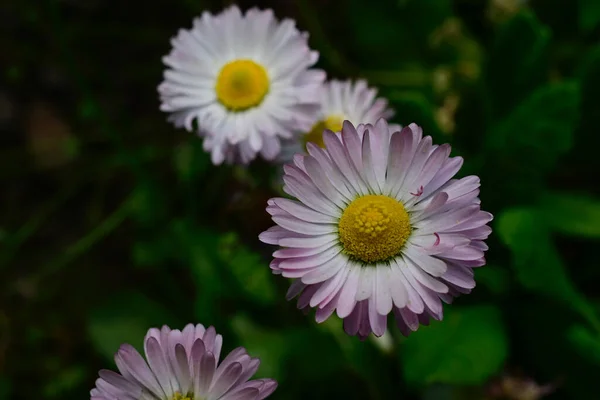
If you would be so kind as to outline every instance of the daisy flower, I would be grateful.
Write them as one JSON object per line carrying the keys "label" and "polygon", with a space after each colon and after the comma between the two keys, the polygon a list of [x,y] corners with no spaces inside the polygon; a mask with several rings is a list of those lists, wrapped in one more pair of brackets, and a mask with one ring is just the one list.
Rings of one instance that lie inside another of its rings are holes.
{"label": "daisy flower", "polygon": [[169,67],[164,74],[164,80],[158,87],[162,111],[171,113],[169,120],[177,126],[191,131],[195,120],[199,134],[204,137],[204,149],[210,151],[213,164],[220,164],[224,161],[248,163],[259,153],[266,159],[274,159],[281,150],[280,138],[291,138],[293,133],[309,129],[318,111],[319,94],[326,75],[323,71],[309,68],[315,64],[319,53],[310,49],[307,42],[308,34],[299,32],[292,20],[277,21],[271,10],[250,9],[244,15],[236,5],[216,15],[205,12],[194,21],[192,29],[180,31],[172,41],[172,50],[162,61]]}
{"label": "daisy flower", "polygon": [[472,268],[485,265],[484,252],[487,248],[484,242],[492,230],[486,225],[493,215],[480,210],[478,176],[470,176],[460,179],[452,179],[462,165],[462,157],[449,157],[450,145],[433,146],[431,136],[423,137],[421,128],[414,124],[391,134],[387,122],[381,118],[375,125],[368,124],[355,127],[345,120],[340,134],[327,130],[323,134],[325,149],[308,142],[308,155],[296,155],[292,163],[284,166],[284,191],[298,200],[275,198],[269,200],[267,209],[276,225],[259,235],[261,241],[282,247],[274,252],[271,267],[275,273],[294,280],[288,293],[289,299],[299,295],[298,308],[316,307],[316,322],[327,320],[335,310],[344,321],[345,332],[363,339],[371,333],[380,336],[386,331],[387,315],[393,311],[400,330],[406,335],[431,319],[442,319],[442,301],[449,303],[460,293],[468,293],[475,285]]}
{"label": "daisy flower", "polygon": [[250,357],[242,347],[234,350],[219,364],[223,336],[217,334],[212,326],[207,329],[202,325],[189,324],[182,330],[172,330],[165,326],[161,329],[151,328],[144,339],[144,349],[147,361],[129,344],[122,345],[115,356],[115,362],[121,374],[108,370],[101,370],[95,387],[91,392],[91,400],[258,400],[266,398],[276,389],[277,383],[272,379],[247,380],[257,371],[260,361]]}
{"label": "daisy flower", "polygon": [[[287,140],[283,142],[280,160],[286,162],[291,161],[294,154],[306,152],[306,143],[311,142],[324,148],[323,131],[327,129],[335,132],[341,131],[343,120],[348,120],[353,123],[374,123],[380,118],[388,119],[394,116],[394,111],[388,107],[388,101],[383,98],[377,98],[377,89],[368,87],[366,80],[348,81],[332,80],[324,84],[320,100],[320,110],[316,122],[311,128],[292,140]],[[391,129],[402,129],[397,125],[390,125]]]}

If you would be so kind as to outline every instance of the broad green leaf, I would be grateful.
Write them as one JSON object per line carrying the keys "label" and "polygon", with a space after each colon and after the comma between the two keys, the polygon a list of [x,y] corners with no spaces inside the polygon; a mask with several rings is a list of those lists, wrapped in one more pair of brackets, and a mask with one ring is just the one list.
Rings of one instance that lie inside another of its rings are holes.
{"label": "broad green leaf", "polygon": [[548,193],[541,197],[541,211],[546,222],[553,230],[567,234],[594,237],[600,237],[600,200],[595,200],[587,196],[563,193]]}
{"label": "broad green leaf", "polygon": [[475,306],[462,308],[453,307],[446,310],[446,314],[443,322],[433,322],[430,327],[421,327],[406,340],[399,353],[401,358],[405,378],[409,383],[421,385],[435,383],[462,384],[480,384],[499,371],[507,355],[507,340],[502,320],[498,309],[491,306]]}
{"label": "broad green leaf", "polygon": [[500,27],[495,42],[490,51],[486,71],[486,78],[492,100],[493,113],[497,118],[501,118],[510,112],[510,110],[545,80],[548,65],[547,64],[550,35],[549,29],[540,23],[533,13],[523,12],[515,16]]}
{"label": "broad green leaf", "polygon": [[261,361],[261,365],[255,376],[258,378],[265,377],[276,379],[280,379],[283,372],[283,366],[286,360],[289,347],[293,345],[287,341],[281,331],[271,331],[258,326],[248,317],[239,313],[230,322],[231,328],[238,337],[242,346],[245,347],[249,354],[253,357],[258,357]]}
{"label": "broad green leaf", "polygon": [[219,248],[219,255],[223,265],[227,266],[229,272],[231,273],[243,292],[255,301],[264,304],[272,304],[276,299],[276,293],[270,269],[262,257],[258,254],[251,251],[241,244],[234,233],[229,233],[221,237]]}
{"label": "broad green leaf", "polygon": [[586,300],[577,290],[568,276],[556,250],[552,243],[543,214],[537,210],[525,208],[513,208],[505,211],[498,216],[497,232],[504,243],[510,248],[513,255],[513,265],[519,282],[528,289],[560,300],[582,315],[592,324],[597,325],[598,320],[594,310]]}
{"label": "broad green leaf", "polygon": [[578,0],[579,8],[579,26],[581,30],[587,32],[592,30],[597,27],[600,22],[600,2],[596,0]]}
{"label": "broad green leaf", "polygon": [[105,303],[91,312],[87,322],[87,328],[90,339],[97,351],[111,360],[121,344],[128,343],[136,347],[138,351],[142,350],[143,339],[149,328],[154,327],[159,327],[166,324],[174,328],[184,328],[176,325],[176,319],[162,305],[151,300],[138,292],[132,291],[123,293],[112,297]]}
{"label": "broad green leaf", "polygon": [[577,324],[569,329],[568,334],[569,339],[581,355],[589,360],[600,364],[600,337],[597,333],[596,337],[586,328]]}
{"label": "broad green leaf", "polygon": [[490,132],[487,138],[488,151],[498,158],[506,158],[519,167],[521,176],[541,174],[553,167],[559,157],[565,153],[571,148],[573,140],[573,132],[579,120],[579,86],[574,82],[563,82],[544,86],[535,91],[524,101],[505,119]]}

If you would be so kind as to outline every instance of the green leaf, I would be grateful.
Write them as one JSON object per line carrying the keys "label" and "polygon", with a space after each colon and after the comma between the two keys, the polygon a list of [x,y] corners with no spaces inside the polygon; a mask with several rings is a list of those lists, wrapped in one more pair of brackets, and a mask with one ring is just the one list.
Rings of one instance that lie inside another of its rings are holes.
{"label": "green leaf", "polygon": [[540,293],[557,297],[566,302],[570,302],[574,299],[579,299],[579,295],[568,277],[555,249],[550,240],[549,234],[542,215],[533,209],[523,208],[513,208],[503,211],[499,216],[497,222],[497,231],[501,239],[511,250],[513,254],[513,265],[516,271],[519,282],[529,289]]}
{"label": "green leaf", "polygon": [[593,237],[600,237],[600,201],[596,200],[584,195],[579,195],[563,193],[546,193],[541,199],[541,211],[546,222],[554,230],[566,234]]}
{"label": "green leaf", "polygon": [[433,322],[430,327],[422,327],[406,340],[400,353],[405,378],[409,383],[421,385],[435,383],[462,384],[481,384],[500,369],[507,355],[507,340],[502,320],[498,309],[490,306],[476,306],[465,308],[448,308],[443,322]]}
{"label": "green leaf", "polygon": [[550,39],[550,30],[539,22],[533,13],[523,12],[518,14],[501,26],[489,55],[486,71],[487,83],[490,89],[493,110],[495,117],[500,118],[509,113],[512,108],[545,80],[548,66],[548,54]]}
{"label": "green leaf", "polygon": [[579,8],[579,25],[582,31],[587,32],[591,31],[599,25],[600,21],[600,3],[596,0],[578,0]]}
{"label": "green leaf", "polygon": [[259,254],[252,252],[240,243],[235,233],[230,233],[221,237],[219,248],[219,255],[222,262],[228,269],[235,279],[243,292],[253,300],[263,304],[273,304],[276,299],[276,292],[270,269]]}
{"label": "green leaf", "polygon": [[577,290],[568,276],[550,237],[543,214],[537,210],[525,208],[514,208],[503,211],[498,218],[497,231],[502,241],[510,248],[513,255],[513,263],[519,282],[528,289],[560,300],[587,319],[589,323],[596,327],[600,327],[600,323],[593,308]]}
{"label": "green leaf", "polygon": [[139,292],[132,291],[123,293],[112,297],[104,304],[92,311],[87,322],[87,328],[90,339],[97,351],[111,360],[122,343],[129,343],[140,351],[142,350],[143,339],[149,328],[167,325],[176,328],[177,320],[162,305],[149,299]]}
{"label": "green leaf", "polygon": [[593,335],[587,328],[577,325],[570,328],[568,332],[568,338],[582,356],[596,363],[600,363],[600,337]]}
{"label": "green leaf", "polygon": [[554,166],[558,158],[571,148],[573,140],[573,132],[579,120],[579,86],[574,82],[562,82],[541,87],[533,93],[524,101],[504,120],[491,131],[487,138],[487,144],[488,152],[500,158],[507,158],[513,163],[517,163],[522,176],[537,175],[547,171]]}

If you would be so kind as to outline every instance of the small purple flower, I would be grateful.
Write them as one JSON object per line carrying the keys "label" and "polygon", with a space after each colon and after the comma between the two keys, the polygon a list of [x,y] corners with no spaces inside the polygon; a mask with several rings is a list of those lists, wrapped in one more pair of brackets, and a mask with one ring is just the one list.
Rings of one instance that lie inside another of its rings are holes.
{"label": "small purple flower", "polygon": [[182,330],[172,330],[164,325],[162,329],[152,328],[148,332],[143,343],[147,361],[129,344],[122,345],[115,356],[115,362],[121,374],[108,370],[101,370],[95,387],[91,392],[91,400],[260,400],[269,396],[277,388],[277,383],[270,379],[247,380],[258,370],[260,362],[257,358],[251,358],[242,347],[235,349],[219,364],[223,336],[217,334],[213,326],[207,329],[202,325],[189,324]]}
{"label": "small purple flower", "polygon": [[442,301],[448,303],[461,293],[469,293],[475,285],[472,268],[484,266],[485,240],[492,230],[486,225],[493,217],[480,209],[478,176],[452,179],[462,165],[462,157],[450,157],[450,145],[433,145],[431,137],[423,137],[421,128],[414,124],[402,129],[392,129],[383,118],[373,124],[355,126],[345,120],[340,134],[325,129],[323,136],[325,149],[308,142],[308,155],[297,154],[292,163],[284,167],[284,191],[299,201],[281,198],[269,199],[267,209],[276,225],[258,236],[262,242],[281,246],[271,264],[272,272],[295,280],[288,293],[289,299],[299,295],[298,308],[315,307],[317,323],[326,320],[335,312],[343,320],[346,333],[364,338],[372,332],[379,337],[385,332],[388,314],[394,312],[399,329],[406,335],[431,319],[441,320],[443,314]]}

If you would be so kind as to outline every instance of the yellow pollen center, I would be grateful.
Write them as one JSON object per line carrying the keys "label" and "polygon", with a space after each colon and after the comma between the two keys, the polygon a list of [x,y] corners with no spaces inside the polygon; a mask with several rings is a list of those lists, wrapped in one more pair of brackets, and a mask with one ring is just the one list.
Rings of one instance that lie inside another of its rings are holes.
{"label": "yellow pollen center", "polygon": [[250,60],[241,59],[231,62],[225,65],[221,70],[217,79],[215,90],[218,100],[228,109],[234,111],[242,111],[256,106],[260,104],[269,90],[269,79],[266,70],[260,65]]}
{"label": "yellow pollen center", "polygon": [[306,149],[306,143],[311,142],[321,147],[321,148],[325,148],[323,137],[323,133],[326,128],[334,132],[339,132],[342,128],[344,117],[339,115],[331,115],[326,118],[318,122],[311,128],[310,132],[304,135],[304,146]]}
{"label": "yellow pollen center", "polygon": [[401,250],[411,233],[412,229],[409,216],[401,202],[384,195],[367,195],[353,200],[344,211],[339,221],[339,238],[344,248],[345,253],[354,258],[367,263],[372,263],[386,260],[399,254]]}
{"label": "yellow pollen center", "polygon": [[179,392],[175,392],[175,393],[171,400],[193,400],[194,398],[193,394],[189,394],[184,395]]}

